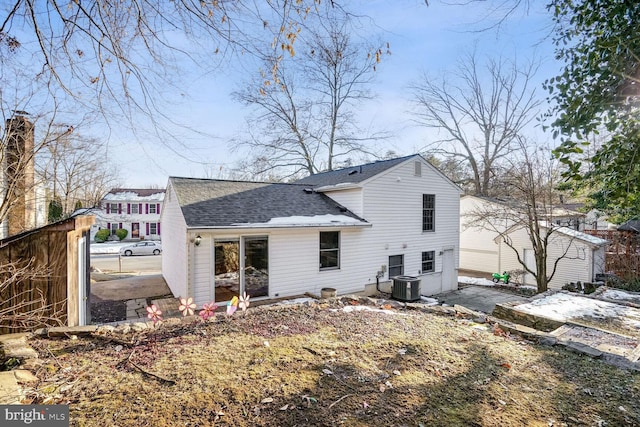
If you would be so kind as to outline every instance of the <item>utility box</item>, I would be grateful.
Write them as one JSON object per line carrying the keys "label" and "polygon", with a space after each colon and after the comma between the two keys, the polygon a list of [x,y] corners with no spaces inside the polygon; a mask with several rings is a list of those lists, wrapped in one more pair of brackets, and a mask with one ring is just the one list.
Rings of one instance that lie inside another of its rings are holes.
{"label": "utility box", "polygon": [[410,276],[397,276],[393,278],[392,298],[402,301],[415,301],[420,299],[420,280],[418,277]]}

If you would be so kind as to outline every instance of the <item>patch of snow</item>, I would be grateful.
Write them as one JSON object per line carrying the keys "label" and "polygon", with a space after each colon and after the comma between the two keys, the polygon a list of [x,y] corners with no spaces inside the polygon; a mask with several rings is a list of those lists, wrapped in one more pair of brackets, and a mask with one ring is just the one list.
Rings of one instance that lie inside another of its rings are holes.
{"label": "patch of snow", "polygon": [[555,229],[556,232],[559,232],[570,237],[584,241],[592,245],[597,246],[602,246],[608,243],[608,241],[604,239],[585,233],[566,227],[560,227]]}
{"label": "patch of snow", "polygon": [[421,302],[427,305],[438,305],[439,303],[437,299],[433,298],[425,297],[426,296],[421,296],[420,298]]}
{"label": "patch of snow", "polygon": [[276,303],[273,305],[286,305],[305,304],[310,304],[316,302],[317,302],[317,300],[313,298],[305,297],[303,298],[297,298],[288,300],[284,300]]}
{"label": "patch of snow", "polygon": [[90,242],[90,254],[119,254],[120,248],[121,248],[132,244],[136,242],[129,241],[127,242],[108,242],[100,243]]}
{"label": "patch of snow", "polygon": [[470,277],[464,276],[458,276],[458,283],[477,285],[484,286],[495,286],[495,284],[492,280],[481,278]]}
{"label": "patch of snow", "polygon": [[458,276],[458,283],[464,284],[468,284],[482,286],[494,286],[498,285],[503,286],[510,287],[514,289],[517,287],[519,289],[527,289],[536,290],[537,288],[536,286],[528,285],[516,285],[512,282],[506,285],[501,281],[496,284],[492,280],[481,278],[462,276]]}
{"label": "patch of snow", "polygon": [[630,327],[640,329],[640,310],[604,301],[597,300],[576,295],[561,293],[556,293],[515,307],[517,310],[563,322],[576,318],[589,317],[603,320],[616,318]]}
{"label": "patch of snow", "polygon": [[634,293],[630,293],[622,290],[612,289],[607,289],[600,295],[607,299],[615,300],[619,300],[631,302],[638,304],[640,304],[640,294]]}
{"label": "patch of snow", "polygon": [[341,309],[331,309],[331,311],[342,311],[347,313],[361,311],[368,311],[393,315],[406,315],[393,310],[382,309],[368,306],[360,305],[356,305],[354,306],[346,306]]}
{"label": "patch of snow", "polygon": [[111,193],[105,195],[104,200],[123,201],[163,201],[165,196],[165,191],[160,191],[157,193],[152,194],[148,196],[139,196],[138,193],[130,191],[125,192]]}
{"label": "patch of snow", "polygon": [[234,223],[233,226],[254,227],[275,227],[298,226],[342,226],[365,225],[369,225],[369,224],[359,219],[350,217],[345,215],[339,215],[325,214],[327,215],[303,216],[277,217],[271,219],[267,222],[263,223]]}

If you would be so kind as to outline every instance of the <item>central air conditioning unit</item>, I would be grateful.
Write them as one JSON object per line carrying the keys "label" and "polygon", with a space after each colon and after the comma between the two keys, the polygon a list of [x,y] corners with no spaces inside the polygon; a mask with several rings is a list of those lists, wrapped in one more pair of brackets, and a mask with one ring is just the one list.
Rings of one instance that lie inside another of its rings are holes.
{"label": "central air conditioning unit", "polygon": [[415,301],[420,299],[420,280],[418,277],[410,276],[397,276],[393,278],[392,298],[402,301]]}

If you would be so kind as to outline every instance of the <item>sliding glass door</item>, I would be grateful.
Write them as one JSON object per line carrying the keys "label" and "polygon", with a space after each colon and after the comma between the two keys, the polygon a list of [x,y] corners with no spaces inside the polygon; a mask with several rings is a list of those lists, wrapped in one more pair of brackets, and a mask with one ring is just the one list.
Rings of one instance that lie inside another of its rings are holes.
{"label": "sliding glass door", "polygon": [[229,301],[233,296],[238,296],[245,292],[252,297],[263,297],[269,295],[268,246],[268,237],[245,237],[237,240],[215,240],[215,284],[215,302]]}
{"label": "sliding glass door", "polygon": [[254,297],[268,296],[269,273],[268,268],[268,241],[266,237],[246,237],[244,240],[245,265],[244,266],[244,289],[249,296]]}

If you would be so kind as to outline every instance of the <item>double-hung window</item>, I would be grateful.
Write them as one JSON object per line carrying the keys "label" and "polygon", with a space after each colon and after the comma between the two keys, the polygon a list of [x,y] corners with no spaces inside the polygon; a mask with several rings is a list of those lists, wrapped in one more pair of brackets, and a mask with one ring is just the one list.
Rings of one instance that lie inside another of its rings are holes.
{"label": "double-hung window", "polygon": [[389,278],[392,278],[396,276],[400,276],[404,274],[404,255],[394,255],[389,257],[389,266],[388,268]]}
{"label": "double-hung window", "polygon": [[150,204],[148,205],[149,207],[149,214],[156,214],[156,204]]}
{"label": "double-hung window", "polygon": [[340,252],[340,235],[339,231],[331,231],[329,232],[320,232],[320,243],[319,252],[320,270],[331,269],[335,269],[339,268]]}
{"label": "double-hung window", "polygon": [[115,214],[119,213],[119,207],[118,203],[110,203],[110,208],[109,206],[110,213]]}
{"label": "double-hung window", "polygon": [[157,231],[157,223],[149,223],[149,234],[154,235],[158,234]]}
{"label": "double-hung window", "polygon": [[435,231],[435,195],[431,194],[423,194],[423,202],[422,225],[422,231]]}
{"label": "double-hung window", "polygon": [[130,205],[130,210],[131,214],[136,214],[140,213],[138,211],[139,205],[136,203],[134,203]]}
{"label": "double-hung window", "polygon": [[425,252],[422,252],[422,273],[434,272],[435,270],[435,251],[429,251]]}

